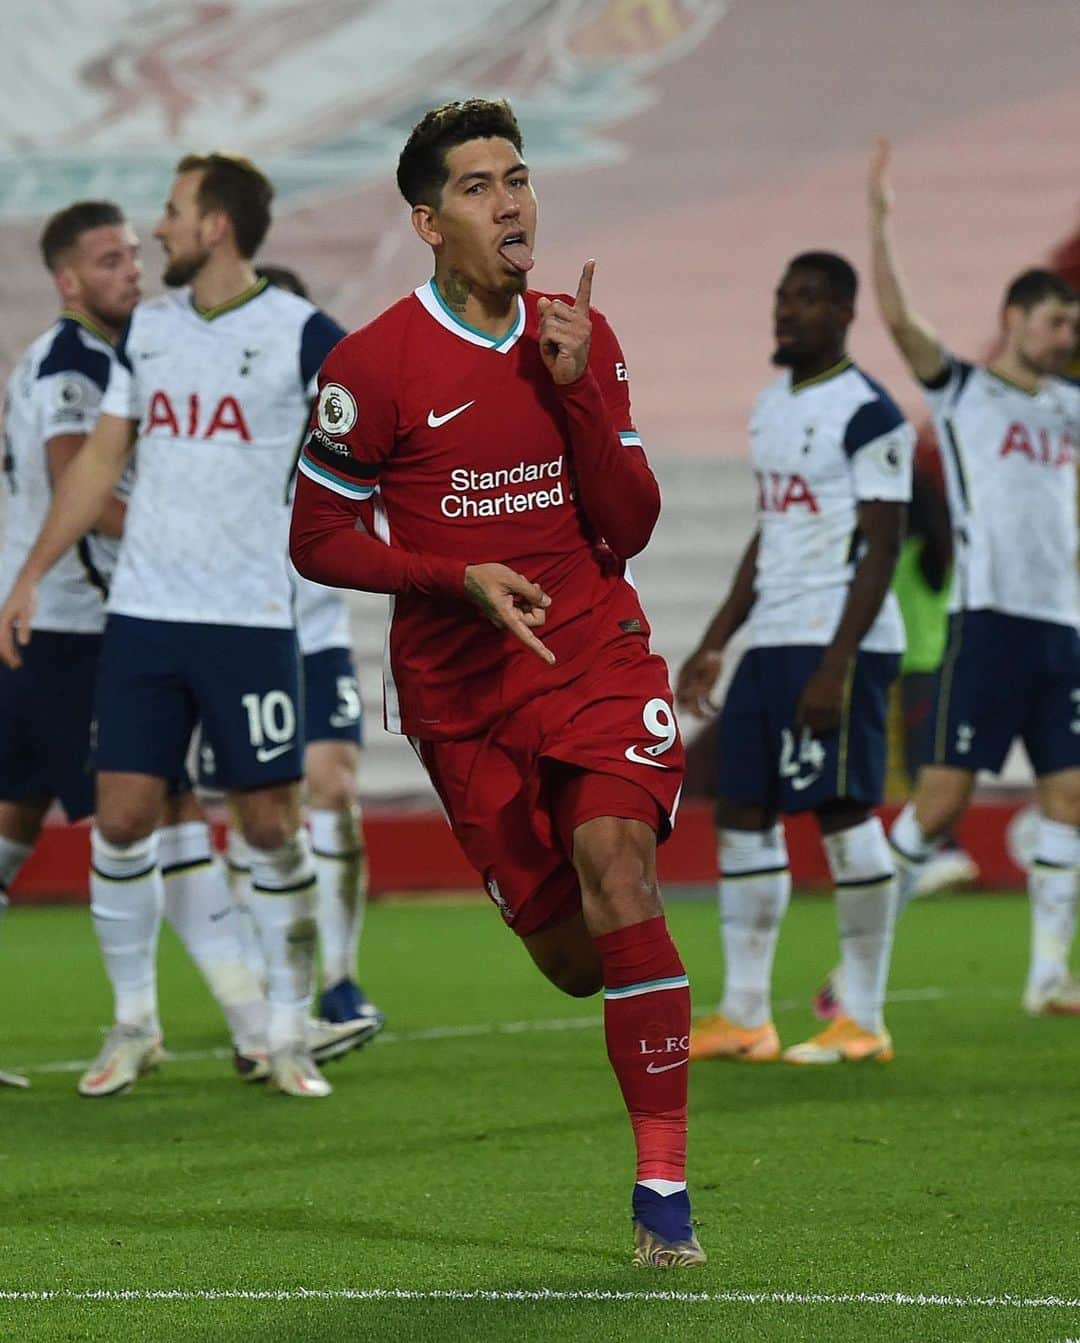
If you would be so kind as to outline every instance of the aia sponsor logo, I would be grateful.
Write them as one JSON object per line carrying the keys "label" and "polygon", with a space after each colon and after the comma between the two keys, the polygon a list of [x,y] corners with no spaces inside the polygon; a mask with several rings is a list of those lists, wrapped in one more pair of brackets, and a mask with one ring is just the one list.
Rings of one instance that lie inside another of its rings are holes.
{"label": "aia sponsor logo", "polygon": [[791,507],[801,507],[814,514],[820,511],[817,500],[805,478],[797,473],[770,472],[755,472],[758,484],[758,508],[763,512],[786,513]]}
{"label": "aia sponsor logo", "polygon": [[192,393],[184,400],[175,405],[166,392],[158,389],[150,398],[148,413],[142,433],[148,435],[211,439],[218,435],[227,435],[246,443],[251,442],[251,434],[239,402],[231,395],[224,396],[211,408],[209,402],[204,408],[197,393]]}
{"label": "aia sponsor logo", "polygon": [[1055,443],[1055,435],[1044,428],[1030,429],[1022,423],[1014,421],[1010,424],[1002,443],[999,454],[1001,458],[1016,454],[1034,463],[1053,467],[1072,465],[1077,455],[1077,442],[1068,434],[1063,434],[1059,442]]}

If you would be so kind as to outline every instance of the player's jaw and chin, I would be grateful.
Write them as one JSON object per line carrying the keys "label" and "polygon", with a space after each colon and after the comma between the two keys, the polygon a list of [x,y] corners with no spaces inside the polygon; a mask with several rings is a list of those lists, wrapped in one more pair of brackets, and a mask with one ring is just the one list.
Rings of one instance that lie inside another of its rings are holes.
{"label": "player's jaw and chin", "polygon": [[137,256],[138,240],[130,224],[125,223],[92,230],[80,240],[77,258],[66,266],[74,286],[65,294],[65,302],[79,305],[91,320],[106,331],[116,331],[123,327],[142,296],[140,284],[142,268]]}
{"label": "player's jaw and chin", "polygon": [[210,252],[204,248],[185,256],[176,257],[166,254],[166,266],[162,276],[163,283],[170,288],[179,288],[192,283],[209,258]]}
{"label": "player's jaw and chin", "polygon": [[1062,303],[1058,298],[1050,298],[1037,305],[1025,316],[1022,329],[1017,334],[1016,351],[1019,361],[1036,377],[1063,376],[1074,354],[1076,341],[1076,322],[1067,320],[1076,306]]}

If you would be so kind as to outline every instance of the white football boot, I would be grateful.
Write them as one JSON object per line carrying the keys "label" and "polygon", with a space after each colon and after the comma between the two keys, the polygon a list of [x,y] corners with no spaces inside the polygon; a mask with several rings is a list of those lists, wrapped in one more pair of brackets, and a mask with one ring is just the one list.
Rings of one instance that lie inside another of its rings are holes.
{"label": "white football boot", "polygon": [[329,1096],[333,1089],[323,1076],[314,1062],[309,1051],[304,1045],[298,1043],[271,1053],[269,1083],[271,1087],[287,1095],[303,1098],[321,1098]]}
{"label": "white football boot", "polygon": [[96,1098],[122,1094],[132,1086],[139,1076],[156,1068],[164,1058],[161,1035],[149,1029],[127,1024],[117,1024],[110,1031],[98,1055],[79,1081],[78,1091],[83,1097]]}

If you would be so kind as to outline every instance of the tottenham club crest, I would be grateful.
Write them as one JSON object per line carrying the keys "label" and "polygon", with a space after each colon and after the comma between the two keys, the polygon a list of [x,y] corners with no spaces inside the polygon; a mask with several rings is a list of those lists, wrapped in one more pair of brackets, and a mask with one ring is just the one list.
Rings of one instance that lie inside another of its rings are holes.
{"label": "tottenham club crest", "polygon": [[350,392],[342,386],[332,382],[326,384],[320,393],[318,407],[318,421],[320,428],[330,435],[339,437],[347,434],[355,424],[357,419],[357,408],[355,400]]}

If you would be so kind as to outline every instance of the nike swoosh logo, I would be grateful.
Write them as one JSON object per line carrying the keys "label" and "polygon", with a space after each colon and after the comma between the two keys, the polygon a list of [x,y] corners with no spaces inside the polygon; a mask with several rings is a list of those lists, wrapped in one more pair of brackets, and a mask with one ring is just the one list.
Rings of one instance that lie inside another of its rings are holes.
{"label": "nike swoosh logo", "polygon": [[679,1067],[687,1064],[689,1060],[688,1057],[667,1065],[657,1065],[651,1062],[647,1066],[646,1071],[651,1074],[657,1074],[672,1070]]}
{"label": "nike swoosh logo", "polygon": [[266,763],[280,756],[294,748],[294,741],[290,741],[280,746],[272,748],[259,748],[256,752],[256,759],[261,763]]}
{"label": "nike swoosh logo", "polygon": [[454,418],[475,404],[475,399],[460,406],[449,412],[443,415],[436,415],[434,409],[430,410],[427,419],[428,426],[433,428],[441,426]]}
{"label": "nike swoosh logo", "polygon": [[625,758],[634,763],[642,764],[663,769],[669,768],[666,765],[648,756],[640,754],[636,747],[631,746],[625,749]]}
{"label": "nike swoosh logo", "polygon": [[226,908],[217,912],[211,912],[209,916],[211,922],[217,922],[228,916],[232,911],[232,905]]}

